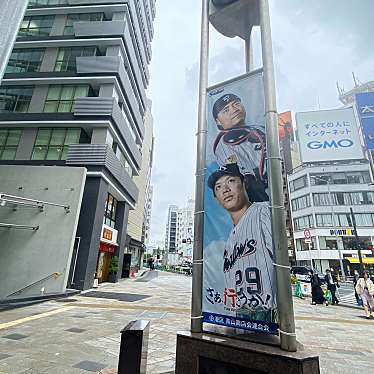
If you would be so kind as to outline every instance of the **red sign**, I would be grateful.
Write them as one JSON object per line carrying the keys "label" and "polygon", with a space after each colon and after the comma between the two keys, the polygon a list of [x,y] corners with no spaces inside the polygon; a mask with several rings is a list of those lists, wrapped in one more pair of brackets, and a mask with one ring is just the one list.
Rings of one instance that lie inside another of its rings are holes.
{"label": "red sign", "polygon": [[305,228],[304,231],[304,238],[306,239],[310,239],[311,237],[311,233],[309,229],[307,228]]}
{"label": "red sign", "polygon": [[101,242],[100,244],[99,251],[102,252],[114,253],[115,249],[115,246],[113,245],[108,244],[104,243]]}

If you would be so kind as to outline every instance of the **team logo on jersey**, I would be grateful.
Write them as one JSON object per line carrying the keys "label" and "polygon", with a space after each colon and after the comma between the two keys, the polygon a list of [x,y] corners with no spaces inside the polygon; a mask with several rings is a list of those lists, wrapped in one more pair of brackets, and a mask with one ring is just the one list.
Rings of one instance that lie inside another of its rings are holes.
{"label": "team logo on jersey", "polygon": [[225,248],[224,255],[224,264],[223,268],[224,272],[226,272],[233,268],[233,267],[237,261],[238,260],[243,257],[249,255],[253,254],[256,250],[257,242],[255,239],[246,239],[244,243],[236,243],[230,256],[229,255],[227,250]]}

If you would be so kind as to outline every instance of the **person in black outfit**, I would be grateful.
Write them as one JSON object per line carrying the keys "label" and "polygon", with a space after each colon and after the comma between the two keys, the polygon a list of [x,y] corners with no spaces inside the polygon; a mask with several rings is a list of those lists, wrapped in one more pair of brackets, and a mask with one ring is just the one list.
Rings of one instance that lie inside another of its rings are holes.
{"label": "person in black outfit", "polygon": [[325,280],[327,285],[327,289],[331,292],[332,298],[332,304],[334,305],[339,303],[339,301],[336,296],[337,280],[336,276],[328,269],[326,270]]}
{"label": "person in black outfit", "polygon": [[313,271],[310,271],[309,273],[311,281],[312,297],[312,304],[314,305],[319,304],[323,304],[326,300],[324,296],[323,291],[321,287],[321,282],[317,274],[316,273],[315,275]]}

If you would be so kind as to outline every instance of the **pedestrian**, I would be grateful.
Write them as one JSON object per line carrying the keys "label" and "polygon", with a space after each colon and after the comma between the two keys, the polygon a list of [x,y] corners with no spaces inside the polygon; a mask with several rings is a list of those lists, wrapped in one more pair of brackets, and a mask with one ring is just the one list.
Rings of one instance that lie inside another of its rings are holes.
{"label": "pedestrian", "polygon": [[353,278],[353,282],[355,294],[356,301],[358,305],[362,305],[362,301],[356,290],[356,286],[359,279],[360,278],[359,273],[357,270],[354,270]]}
{"label": "pedestrian", "polygon": [[309,273],[311,281],[312,297],[312,304],[314,305],[318,304],[322,304],[326,302],[326,300],[324,296],[323,291],[321,287],[321,282],[317,274],[315,274],[312,269]]}
{"label": "pedestrian", "polygon": [[331,294],[331,301],[332,305],[339,304],[339,301],[336,296],[337,282],[337,280],[335,274],[332,273],[330,269],[327,269],[326,272],[325,279],[327,287]]}
{"label": "pedestrian", "polygon": [[364,308],[366,314],[366,318],[374,318],[373,311],[374,313],[374,283],[371,281],[369,273],[366,269],[362,275],[357,282],[356,287],[355,286],[356,291],[360,296],[362,300]]}

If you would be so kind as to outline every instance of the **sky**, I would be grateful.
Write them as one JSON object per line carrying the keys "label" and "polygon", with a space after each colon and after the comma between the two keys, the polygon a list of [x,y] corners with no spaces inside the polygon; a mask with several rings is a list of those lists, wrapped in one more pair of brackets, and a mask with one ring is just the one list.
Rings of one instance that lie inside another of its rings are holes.
{"label": "sky", "polygon": [[[362,83],[374,79],[374,24],[371,19],[374,12],[374,0],[353,1],[349,0],[269,0],[273,43],[278,112],[290,110],[294,112],[335,108],[341,106],[338,100],[336,82],[347,91],[353,88],[352,71]],[[155,34],[152,44],[153,55],[150,67],[151,81],[147,93],[152,102],[155,142],[152,182],[154,186],[151,232],[151,244],[164,239],[168,208],[170,204],[185,206],[188,198],[194,197],[195,183],[196,147],[201,11],[201,0],[156,0]],[[245,55],[244,42],[238,38],[231,39],[222,36],[210,26],[209,71],[209,86],[245,72]],[[259,29],[253,29],[254,67],[261,67],[261,49]]]}

